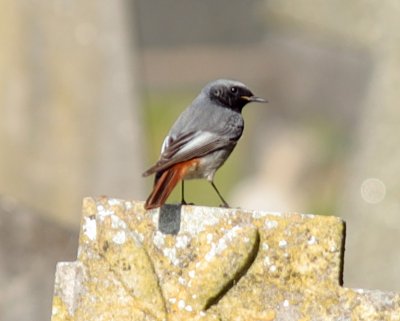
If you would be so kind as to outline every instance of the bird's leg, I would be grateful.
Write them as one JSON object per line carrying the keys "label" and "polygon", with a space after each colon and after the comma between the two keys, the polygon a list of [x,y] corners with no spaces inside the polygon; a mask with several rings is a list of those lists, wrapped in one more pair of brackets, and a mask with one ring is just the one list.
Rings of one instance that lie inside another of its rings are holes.
{"label": "bird's leg", "polygon": [[181,203],[182,205],[186,205],[187,204],[184,197],[184,181],[182,178],[181,185]]}
{"label": "bird's leg", "polygon": [[181,205],[196,205],[193,203],[188,203],[185,201],[184,192],[184,180],[182,180],[181,183]]}
{"label": "bird's leg", "polygon": [[212,186],[218,195],[223,204],[222,205],[222,206],[227,208],[231,207],[229,205],[224,199],[218,190],[213,181],[210,182]]}

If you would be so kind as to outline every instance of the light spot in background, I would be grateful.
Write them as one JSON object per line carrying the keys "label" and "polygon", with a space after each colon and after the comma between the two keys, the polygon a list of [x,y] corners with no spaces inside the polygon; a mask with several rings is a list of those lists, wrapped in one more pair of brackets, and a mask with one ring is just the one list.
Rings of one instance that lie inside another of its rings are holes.
{"label": "light spot in background", "polygon": [[386,187],[384,183],[380,180],[376,178],[368,178],[362,182],[360,190],[361,196],[364,201],[371,204],[376,204],[380,202],[385,198],[386,192]]}

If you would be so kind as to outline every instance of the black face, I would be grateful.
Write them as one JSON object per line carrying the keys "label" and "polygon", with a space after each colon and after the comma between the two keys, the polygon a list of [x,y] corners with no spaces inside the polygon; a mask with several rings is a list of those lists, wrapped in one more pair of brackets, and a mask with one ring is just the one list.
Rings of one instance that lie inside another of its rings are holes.
{"label": "black face", "polygon": [[248,103],[252,101],[252,97],[255,97],[251,91],[246,87],[241,86],[237,85],[222,85],[218,84],[210,88],[210,92],[209,92],[211,100],[215,102],[224,107],[229,108],[235,111],[241,112],[242,108]]}

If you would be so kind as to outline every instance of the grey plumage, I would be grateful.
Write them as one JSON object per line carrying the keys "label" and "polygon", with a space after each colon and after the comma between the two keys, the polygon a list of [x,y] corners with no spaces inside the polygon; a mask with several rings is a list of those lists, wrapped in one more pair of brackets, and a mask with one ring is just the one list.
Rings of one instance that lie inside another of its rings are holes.
{"label": "grey plumage", "polygon": [[241,112],[243,107],[250,102],[265,102],[265,100],[254,96],[252,92],[242,83],[232,80],[220,79],[207,84],[193,101],[182,113],[174,123],[163,143],[159,161],[142,175],[146,176],[156,173],[155,189],[158,179],[162,173],[177,164],[194,159],[198,160],[195,166],[187,171],[182,179],[205,178],[215,186],[212,182],[216,171],[226,160],[236,145],[243,132],[244,122]]}

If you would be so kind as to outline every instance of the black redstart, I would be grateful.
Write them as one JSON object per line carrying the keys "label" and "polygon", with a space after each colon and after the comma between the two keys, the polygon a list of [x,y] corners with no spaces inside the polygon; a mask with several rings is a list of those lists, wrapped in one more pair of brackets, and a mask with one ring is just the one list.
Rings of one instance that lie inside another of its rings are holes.
{"label": "black redstart", "polygon": [[160,159],[156,164],[143,173],[145,177],[155,173],[154,187],[145,204],[146,210],[162,206],[178,182],[182,180],[182,203],[185,204],[184,195],[184,180],[189,179],[204,178],[209,181],[226,208],[228,205],[214,184],[213,179],[216,171],[226,160],[236,145],[243,132],[244,122],[241,112],[244,106],[251,102],[267,103],[265,99],[257,97],[241,82],[230,80],[220,79],[208,83],[190,105],[178,118],[169,132],[162,145]]}

